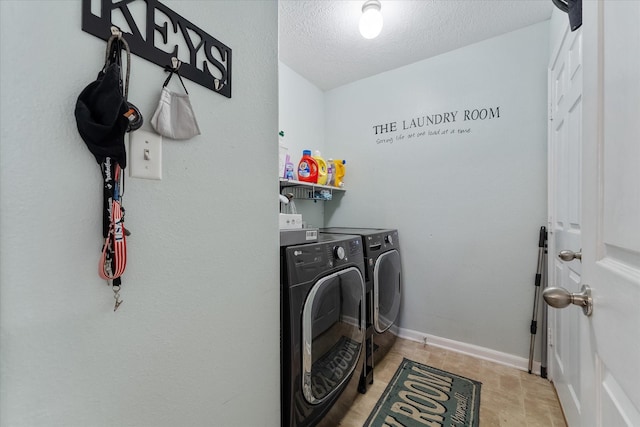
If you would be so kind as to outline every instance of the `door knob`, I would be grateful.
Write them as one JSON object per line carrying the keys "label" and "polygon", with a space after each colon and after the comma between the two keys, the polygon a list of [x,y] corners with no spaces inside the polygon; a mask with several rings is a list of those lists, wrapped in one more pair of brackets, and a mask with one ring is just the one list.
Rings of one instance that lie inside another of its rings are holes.
{"label": "door knob", "polygon": [[562,250],[558,255],[559,258],[564,261],[570,261],[574,259],[577,259],[581,261],[582,256],[581,251],[573,253],[575,252],[568,250]]}
{"label": "door knob", "polygon": [[563,287],[551,287],[544,290],[542,294],[546,303],[551,306],[557,308],[564,308],[572,304],[581,306],[585,315],[590,316],[593,310],[593,301],[591,295],[590,287],[587,285],[582,285],[580,293],[571,293]]}

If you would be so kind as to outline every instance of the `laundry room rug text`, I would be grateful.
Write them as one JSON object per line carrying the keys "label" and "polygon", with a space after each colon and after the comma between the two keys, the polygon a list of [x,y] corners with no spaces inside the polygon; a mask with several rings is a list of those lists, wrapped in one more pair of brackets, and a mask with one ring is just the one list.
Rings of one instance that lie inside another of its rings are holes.
{"label": "laundry room rug text", "polygon": [[479,425],[480,382],[463,377],[425,365],[415,362],[405,358],[400,365],[386,389],[366,421],[363,427],[416,427],[420,426],[437,427],[475,427]]}

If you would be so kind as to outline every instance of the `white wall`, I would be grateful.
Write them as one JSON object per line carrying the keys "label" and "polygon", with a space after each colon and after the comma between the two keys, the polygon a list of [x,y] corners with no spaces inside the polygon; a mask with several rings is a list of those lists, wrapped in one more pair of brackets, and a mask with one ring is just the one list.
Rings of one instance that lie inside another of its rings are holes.
{"label": "white wall", "polygon": [[[124,201],[127,227],[133,232],[128,241],[128,266],[123,278],[123,305],[113,314],[113,293],[96,275],[101,242],[101,180],[98,166],[78,134],[73,112],[77,95],[96,76],[102,64],[106,42],[81,31],[81,1],[4,1],[0,2],[2,60],[0,64],[1,119],[0,170],[0,362],[0,426],[279,426],[279,305],[276,182],[271,178],[277,157],[277,3],[272,1],[162,1],[169,7],[233,49],[233,99],[226,98],[185,79],[203,135],[186,142],[164,141],[163,181],[127,179]],[[130,98],[149,120],[155,108],[165,74],[159,66],[133,56]]]}
{"label": "white wall", "polygon": [[[404,288],[400,327],[528,358],[531,313],[533,301],[539,227],[546,224],[546,67],[548,62],[549,24],[545,22],[338,88],[325,93],[326,142],[328,151],[342,152],[347,160],[347,192],[338,204],[328,204],[325,213],[327,225],[390,227],[399,228],[404,270]],[[430,125],[416,131],[456,131],[454,134],[408,137],[409,131],[402,130],[402,120],[458,110],[457,120],[447,125]],[[500,117],[491,120],[463,121],[464,109],[500,107]],[[375,135],[373,126],[396,121],[397,131]],[[459,134],[457,129],[470,129],[471,133]],[[400,141],[395,138],[402,134],[406,137]]]}
{"label": "white wall", "polygon": [[[325,138],[324,101],[324,94],[321,90],[280,61],[279,62],[279,127],[286,135],[280,139],[285,145],[296,170],[303,150],[307,149],[313,152],[320,150],[326,161]],[[309,226],[321,227],[324,222],[324,202],[316,202],[309,200],[296,200],[295,201],[297,211],[302,215],[305,222]]]}

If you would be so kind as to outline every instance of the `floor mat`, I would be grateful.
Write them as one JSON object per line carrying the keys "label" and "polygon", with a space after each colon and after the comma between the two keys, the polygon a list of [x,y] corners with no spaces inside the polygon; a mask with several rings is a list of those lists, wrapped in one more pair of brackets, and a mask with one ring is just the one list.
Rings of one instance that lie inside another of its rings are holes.
{"label": "floor mat", "polygon": [[396,372],[365,423],[363,427],[416,427],[420,426],[439,427],[475,427],[479,426],[480,382],[460,376],[441,370],[404,358]]}

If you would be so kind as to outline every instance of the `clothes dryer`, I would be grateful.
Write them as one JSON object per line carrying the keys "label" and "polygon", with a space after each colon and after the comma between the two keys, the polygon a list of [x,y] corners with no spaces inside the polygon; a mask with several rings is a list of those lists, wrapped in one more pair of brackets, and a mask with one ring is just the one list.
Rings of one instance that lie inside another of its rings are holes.
{"label": "clothes dryer", "polygon": [[[371,294],[367,300],[370,304],[369,317],[374,329],[373,344],[373,364],[379,362],[386,354],[396,339],[396,329],[400,308],[402,292],[402,272],[398,233],[397,229],[342,227],[329,227],[320,230],[320,236],[324,233],[338,234],[361,235],[363,242],[363,254],[365,261],[365,276],[368,288],[372,289]],[[370,383],[371,379],[366,382]]]}
{"label": "clothes dryer", "polygon": [[357,393],[359,377],[364,362],[365,306],[365,268],[361,236],[321,234],[316,243],[281,247],[281,313],[282,427],[336,426],[350,407]]}

